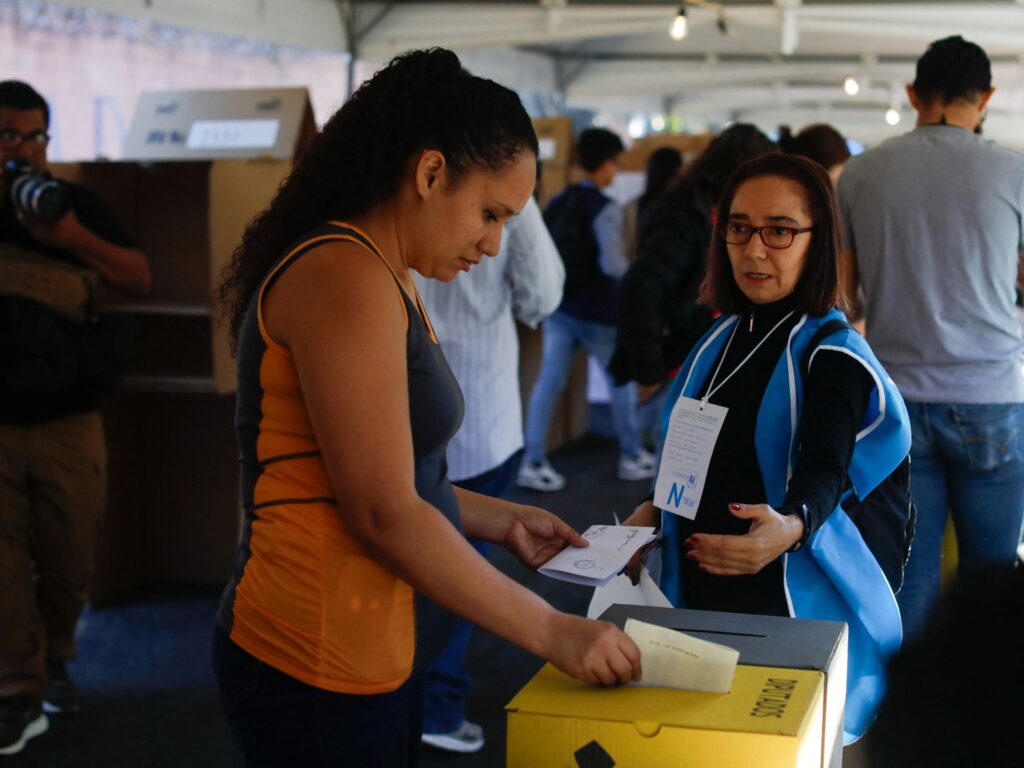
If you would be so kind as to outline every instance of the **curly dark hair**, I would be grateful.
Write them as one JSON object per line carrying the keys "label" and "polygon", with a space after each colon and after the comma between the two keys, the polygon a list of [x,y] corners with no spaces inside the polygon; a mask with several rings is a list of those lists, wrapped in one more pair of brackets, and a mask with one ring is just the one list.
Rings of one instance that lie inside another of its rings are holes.
{"label": "curly dark hair", "polygon": [[343,220],[361,215],[397,194],[410,158],[427,147],[444,153],[449,180],[455,183],[472,169],[499,172],[517,161],[524,151],[538,155],[538,144],[531,121],[515,92],[490,80],[471,75],[451,50],[435,48],[408,52],[396,57],[362,85],[325,125],[309,145],[267,209],[249,225],[215,294],[230,329],[233,350],[248,306],[268,271],[294,239],[323,220]]}
{"label": "curly dark hair", "polygon": [[722,313],[733,314],[745,311],[750,303],[735,281],[722,229],[729,216],[733,200],[740,186],[750,180],[767,176],[776,176],[795,181],[803,190],[809,206],[814,228],[803,272],[794,290],[798,311],[820,316],[835,307],[845,311],[849,307],[840,285],[839,262],[839,216],[836,198],[830,178],[822,166],[804,156],[770,152],[752,159],[740,166],[727,182],[719,203],[720,222],[713,235],[706,273],[700,291],[701,301]]}

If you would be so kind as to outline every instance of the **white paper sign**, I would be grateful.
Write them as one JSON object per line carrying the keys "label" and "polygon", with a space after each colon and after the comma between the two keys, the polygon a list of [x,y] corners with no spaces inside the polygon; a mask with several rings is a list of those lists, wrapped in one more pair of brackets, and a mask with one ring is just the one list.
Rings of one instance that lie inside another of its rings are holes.
{"label": "white paper sign", "polygon": [[606,525],[594,525],[581,535],[590,542],[590,547],[582,548],[568,546],[539,568],[538,572],[551,577],[586,586],[603,586],[621,572],[633,554],[643,546],[656,538],[654,527]]}
{"label": "white paper sign", "polygon": [[646,567],[641,570],[639,584],[633,585],[628,576],[621,574],[612,579],[607,585],[595,588],[587,613],[588,618],[597,618],[611,606],[616,604],[671,608],[671,603],[654,581]]}
{"label": "white paper sign", "polygon": [[196,120],[191,124],[186,143],[187,149],[253,149],[274,147],[281,121],[274,119],[236,119],[234,120]]}
{"label": "white paper sign", "polygon": [[692,520],[696,516],[713,450],[728,411],[725,407],[681,396],[673,408],[663,449],[655,490],[654,503],[656,507]]}
{"label": "white paper sign", "polygon": [[640,649],[643,677],[636,685],[718,693],[729,693],[740,652],[731,648],[699,639],[684,633],[628,618],[624,630]]}

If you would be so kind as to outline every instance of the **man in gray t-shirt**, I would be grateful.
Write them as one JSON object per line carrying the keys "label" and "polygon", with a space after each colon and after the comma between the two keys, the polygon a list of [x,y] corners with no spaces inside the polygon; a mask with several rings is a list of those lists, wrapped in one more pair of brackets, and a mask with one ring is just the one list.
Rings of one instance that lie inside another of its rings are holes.
{"label": "man in gray t-shirt", "polygon": [[915,129],[849,161],[837,185],[850,257],[850,296],[860,282],[866,303],[866,328],[872,347],[906,398],[913,432],[911,482],[919,516],[904,586],[898,597],[907,637],[914,636],[922,629],[939,592],[941,542],[948,509],[956,528],[960,570],[1015,563],[1024,507],[1024,343],[1014,309],[1018,262],[1024,248],[1024,156],[979,136],[985,107],[992,93],[989,59],[981,48],[957,36],[934,42],[918,62],[916,80],[906,90],[919,118]]}

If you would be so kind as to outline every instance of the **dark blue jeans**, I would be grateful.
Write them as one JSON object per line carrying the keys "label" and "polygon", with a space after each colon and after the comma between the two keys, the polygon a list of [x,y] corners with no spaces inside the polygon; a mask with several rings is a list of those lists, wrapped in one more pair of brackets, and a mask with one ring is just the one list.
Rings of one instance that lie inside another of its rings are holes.
{"label": "dark blue jeans", "polygon": [[[427,733],[449,733],[459,728],[465,718],[466,707],[472,686],[472,680],[465,668],[465,659],[471,639],[473,626],[467,621],[461,618],[452,636],[439,657],[427,671],[425,677],[425,691],[426,695],[423,731]],[[454,483],[463,488],[497,498],[501,497],[507,493],[517,472],[522,452],[518,452],[494,469],[472,478]],[[471,539],[470,543],[486,558],[489,551],[490,543]]]}
{"label": "dark blue jeans", "polygon": [[249,654],[229,639],[218,625],[213,638],[213,663],[226,720],[249,768],[286,766],[292,768],[345,766],[355,768],[408,768],[416,764],[422,728],[422,687],[420,676],[416,674],[394,692],[371,695],[353,695],[331,692],[308,685],[279,671]]}
{"label": "dark blue jeans", "polygon": [[918,509],[917,526],[907,566],[904,585],[898,596],[906,640],[920,635],[940,594],[941,547],[947,516],[951,514],[957,538],[959,573],[1012,566],[1016,560],[1016,548],[1020,540],[1024,507],[1024,404],[943,404],[908,402],[912,434],[911,491]]}

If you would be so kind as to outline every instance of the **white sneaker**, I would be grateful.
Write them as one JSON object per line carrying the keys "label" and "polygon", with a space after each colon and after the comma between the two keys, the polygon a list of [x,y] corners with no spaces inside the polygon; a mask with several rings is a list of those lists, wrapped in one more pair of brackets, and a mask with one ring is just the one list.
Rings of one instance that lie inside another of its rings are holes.
{"label": "white sneaker", "polygon": [[641,480],[653,478],[657,472],[657,468],[655,464],[655,456],[642,448],[640,452],[635,458],[624,454],[620,455],[618,466],[618,478],[625,480]]}
{"label": "white sneaker", "polygon": [[459,753],[473,753],[479,751],[484,745],[483,729],[478,725],[464,720],[458,729],[450,733],[423,733],[421,738],[422,742],[436,748]]}
{"label": "white sneaker", "polygon": [[565,487],[566,481],[564,477],[552,468],[547,459],[543,459],[539,462],[523,461],[520,466],[517,477],[517,485],[540,491],[559,491]]}

